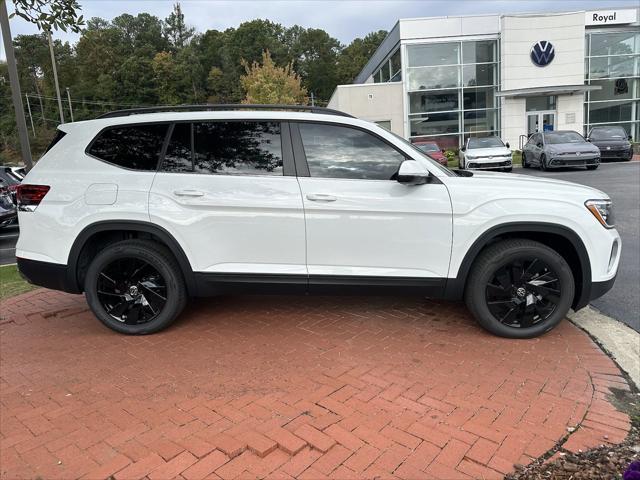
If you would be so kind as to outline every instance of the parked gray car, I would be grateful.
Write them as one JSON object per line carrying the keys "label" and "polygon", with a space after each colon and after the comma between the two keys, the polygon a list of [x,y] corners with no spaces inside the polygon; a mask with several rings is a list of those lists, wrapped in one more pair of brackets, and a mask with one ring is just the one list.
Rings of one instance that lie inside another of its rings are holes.
{"label": "parked gray car", "polygon": [[585,167],[589,170],[596,170],[600,163],[600,150],[594,145],[586,141],[584,137],[575,131],[549,131],[532,134],[523,148],[522,157],[522,167],[527,168],[536,166],[543,170],[564,167]]}

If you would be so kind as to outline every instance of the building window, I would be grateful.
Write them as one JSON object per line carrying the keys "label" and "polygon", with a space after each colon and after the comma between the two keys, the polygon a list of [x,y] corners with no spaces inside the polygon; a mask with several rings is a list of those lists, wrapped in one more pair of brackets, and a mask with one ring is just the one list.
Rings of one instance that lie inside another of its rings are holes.
{"label": "building window", "polygon": [[497,40],[482,40],[407,45],[407,63],[405,71],[408,94],[410,136],[413,141],[426,140],[436,140],[448,148],[461,145],[465,135],[480,136],[499,135],[499,108],[495,94],[499,84],[499,60]]}
{"label": "building window", "polygon": [[584,130],[586,134],[595,125],[617,125],[622,127],[632,136],[634,141],[639,141],[640,123],[640,34],[637,29],[621,32],[595,32],[586,34],[585,84],[598,86],[602,89],[588,92],[586,96]]}
{"label": "building window", "polygon": [[535,111],[541,111],[556,110],[556,96],[550,95],[552,96],[535,96],[526,98],[526,112]]}
{"label": "building window", "polygon": [[375,72],[372,76],[373,76],[374,83],[397,82],[402,80],[401,56],[399,47],[395,52],[386,59]]}

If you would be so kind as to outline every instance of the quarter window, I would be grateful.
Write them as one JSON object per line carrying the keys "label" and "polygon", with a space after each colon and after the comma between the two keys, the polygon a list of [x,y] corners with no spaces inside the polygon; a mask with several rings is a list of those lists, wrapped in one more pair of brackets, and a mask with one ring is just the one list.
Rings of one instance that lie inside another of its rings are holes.
{"label": "quarter window", "polygon": [[194,146],[194,169],[195,173],[238,175],[283,175],[283,166],[280,122],[257,122],[239,121],[237,122],[202,122],[193,124]]}
{"label": "quarter window", "polygon": [[88,153],[104,161],[129,169],[148,171],[156,171],[163,143],[165,138],[168,124],[154,124],[152,125],[131,125],[109,128],[103,131],[94,141],[88,149]]}
{"label": "quarter window", "polygon": [[300,131],[311,177],[378,180],[391,180],[398,170],[400,163],[406,158],[402,154],[380,139],[369,133],[353,128],[331,125],[307,123],[301,123]]}

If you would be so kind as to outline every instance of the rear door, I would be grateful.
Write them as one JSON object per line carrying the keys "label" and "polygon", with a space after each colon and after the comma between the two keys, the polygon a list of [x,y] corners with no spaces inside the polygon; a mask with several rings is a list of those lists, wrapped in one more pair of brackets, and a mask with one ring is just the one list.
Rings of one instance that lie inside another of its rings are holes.
{"label": "rear door", "polygon": [[344,125],[307,122],[292,125],[294,148],[298,165],[298,179],[302,191],[306,218],[307,240],[307,260],[309,275],[310,291],[321,291],[348,286],[388,287],[394,285],[406,290],[415,287],[426,293],[433,286],[433,293],[439,293],[448,272],[452,235],[452,215],[450,199],[446,187],[436,179],[430,184],[409,186],[398,183],[395,176],[401,162],[405,160],[405,155],[383,139],[365,130]]}
{"label": "rear door", "polygon": [[152,221],[169,230],[184,247],[193,269],[199,273],[200,283],[211,290],[203,293],[216,293],[226,288],[258,290],[271,284],[290,283],[306,289],[305,232],[303,208],[300,191],[295,175],[288,124],[277,121],[242,120],[238,121],[200,121],[174,124],[161,168],[156,176],[150,193],[149,210]]}

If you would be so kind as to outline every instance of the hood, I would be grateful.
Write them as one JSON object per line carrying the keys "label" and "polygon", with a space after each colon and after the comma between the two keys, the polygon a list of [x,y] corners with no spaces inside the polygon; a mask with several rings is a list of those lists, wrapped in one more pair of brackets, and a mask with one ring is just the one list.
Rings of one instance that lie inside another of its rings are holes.
{"label": "hood", "polygon": [[465,153],[470,156],[482,157],[497,156],[504,156],[511,155],[511,150],[505,147],[492,147],[490,148],[481,148],[467,149]]}
{"label": "hood", "polygon": [[503,183],[509,183],[511,187],[515,184],[521,185],[523,189],[530,188],[534,188],[542,186],[555,187],[560,191],[565,192],[581,193],[593,198],[598,198],[607,199],[611,197],[607,194],[597,189],[576,183],[544,177],[538,177],[509,173],[474,171],[473,178],[477,180],[491,182],[498,186]]}
{"label": "hood", "polygon": [[545,146],[545,150],[550,153],[569,153],[573,152],[590,153],[599,153],[598,147],[588,142],[582,143],[574,143],[552,144],[548,144]]}

